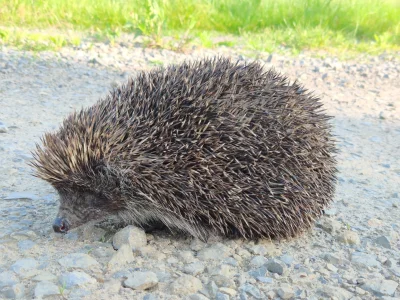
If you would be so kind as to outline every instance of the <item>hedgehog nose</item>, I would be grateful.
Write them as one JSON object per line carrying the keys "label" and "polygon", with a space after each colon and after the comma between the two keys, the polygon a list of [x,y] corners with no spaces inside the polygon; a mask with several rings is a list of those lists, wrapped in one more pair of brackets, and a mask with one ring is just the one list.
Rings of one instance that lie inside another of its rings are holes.
{"label": "hedgehog nose", "polygon": [[63,218],[57,217],[54,222],[53,225],[53,229],[55,232],[62,233],[66,233],[68,231],[69,227],[68,222]]}

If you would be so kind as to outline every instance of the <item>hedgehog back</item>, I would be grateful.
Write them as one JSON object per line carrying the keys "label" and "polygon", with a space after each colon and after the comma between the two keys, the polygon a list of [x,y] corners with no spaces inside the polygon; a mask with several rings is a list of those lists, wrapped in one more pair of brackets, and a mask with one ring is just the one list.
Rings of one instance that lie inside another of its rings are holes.
{"label": "hedgehog back", "polygon": [[[295,83],[290,84],[286,78],[272,70],[266,72],[259,63],[244,64],[233,63],[225,59],[208,59],[197,62],[181,64],[141,73],[125,85],[120,86],[93,106],[67,118],[58,132],[45,138],[45,146],[52,154],[41,172],[43,178],[56,185],[93,189],[123,203],[126,218],[144,222],[148,219],[160,220],[168,226],[174,226],[200,237],[212,232],[228,235],[237,234],[246,238],[262,237],[275,238],[293,236],[308,228],[332,199],[334,191],[335,172],[334,147],[327,116],[322,112],[320,100]],[[109,184],[99,179],[96,170],[106,168],[118,182]]]}

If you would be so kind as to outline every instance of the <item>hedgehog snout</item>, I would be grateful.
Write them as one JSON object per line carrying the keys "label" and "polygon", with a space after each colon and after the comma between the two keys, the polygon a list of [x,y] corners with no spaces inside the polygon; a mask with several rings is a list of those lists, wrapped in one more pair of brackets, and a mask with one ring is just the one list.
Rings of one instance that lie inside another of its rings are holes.
{"label": "hedgehog snout", "polygon": [[54,221],[53,226],[53,230],[58,233],[66,233],[69,229],[70,226],[69,225],[68,221],[64,218],[57,217]]}

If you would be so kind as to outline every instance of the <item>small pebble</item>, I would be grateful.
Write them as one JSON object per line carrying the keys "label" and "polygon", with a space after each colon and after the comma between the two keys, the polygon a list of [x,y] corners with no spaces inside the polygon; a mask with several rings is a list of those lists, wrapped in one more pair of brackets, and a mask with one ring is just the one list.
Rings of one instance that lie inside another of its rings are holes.
{"label": "small pebble", "polygon": [[109,269],[113,269],[114,270],[120,267],[122,267],[126,264],[131,262],[134,261],[134,258],[131,247],[129,244],[125,244],[120,246],[118,250],[111,258],[107,265]]}
{"label": "small pebble", "polygon": [[351,262],[355,265],[359,267],[378,267],[381,265],[380,264],[377,260],[376,256],[369,254],[361,252],[354,252],[351,257]]}
{"label": "small pebble", "polygon": [[113,238],[113,245],[115,249],[119,249],[123,244],[129,244],[132,249],[137,249],[139,248],[147,245],[147,238],[145,232],[140,228],[130,225],[129,225],[116,233]]}
{"label": "small pebble", "polygon": [[293,298],[295,294],[294,293],[293,288],[287,284],[282,284],[282,286],[277,290],[277,294],[283,299],[289,299]]}
{"label": "small pebble", "polygon": [[81,286],[87,284],[91,284],[96,283],[96,281],[93,277],[82,271],[75,271],[71,272],[68,272],[61,275],[59,281],[62,287],[64,287],[68,289],[70,289],[77,286]]}
{"label": "small pebble", "polygon": [[195,262],[185,266],[183,270],[184,270],[185,273],[195,276],[203,272],[205,268],[204,264],[201,262]]}
{"label": "small pebble", "polygon": [[156,274],[152,272],[141,272],[137,271],[139,272],[133,272],[124,282],[124,286],[136,290],[146,290],[155,286],[158,284],[158,279]]}
{"label": "small pebble", "polygon": [[34,292],[35,297],[37,298],[41,298],[58,295],[60,294],[60,290],[58,286],[51,282],[47,281],[40,281],[36,286]]}
{"label": "small pebble", "polygon": [[216,243],[209,247],[200,250],[197,255],[197,258],[204,261],[213,260],[220,260],[227,257],[231,254],[232,254],[232,250],[226,246],[220,243]]}
{"label": "small pebble", "polygon": [[251,284],[246,284],[242,286],[241,285],[240,290],[243,292],[255,298],[256,299],[262,299],[263,297],[263,296],[260,290],[253,285]]}
{"label": "small pebble", "polygon": [[394,294],[398,286],[398,283],[392,280],[391,280],[370,279],[372,280],[366,280],[366,282],[360,287],[363,289],[372,293],[376,296],[380,297],[381,296],[394,296]]}
{"label": "small pebble", "polygon": [[375,239],[374,238],[374,242],[375,244],[387,249],[391,249],[392,248],[391,245],[390,240],[385,236],[381,236],[379,237]]}
{"label": "small pebble", "polygon": [[197,292],[202,288],[202,284],[200,280],[197,278],[193,276],[189,275],[182,275],[177,279],[169,286],[170,290],[171,293],[177,295],[185,295],[192,294]]}
{"label": "small pebble", "polygon": [[286,264],[279,260],[273,259],[271,259],[265,264],[268,271],[272,273],[277,273],[275,274],[283,275],[287,269]]}

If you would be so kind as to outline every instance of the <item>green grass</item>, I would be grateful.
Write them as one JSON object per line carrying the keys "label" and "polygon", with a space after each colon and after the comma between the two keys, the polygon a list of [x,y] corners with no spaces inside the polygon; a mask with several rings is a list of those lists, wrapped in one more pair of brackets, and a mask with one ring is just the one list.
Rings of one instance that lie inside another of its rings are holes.
{"label": "green grass", "polygon": [[[400,50],[400,4],[399,0],[236,0],[81,0],[0,0],[0,39],[5,43],[23,45],[36,40],[29,34],[25,34],[24,38],[16,38],[9,32],[18,28],[19,35],[23,35],[24,30],[47,29],[70,30],[76,32],[84,32],[88,35],[115,39],[123,32],[139,34],[147,36],[153,45],[165,46],[164,36],[173,36],[178,40],[197,43],[205,47],[213,47],[220,44],[213,42],[218,36],[230,36],[231,40],[224,42],[228,46],[241,44],[250,49],[265,51],[275,51],[283,47],[291,49],[295,52],[305,49],[334,49],[373,53],[389,50]],[[63,41],[50,42],[55,48],[77,43],[64,38]],[[37,41],[33,44],[44,44]]]}

